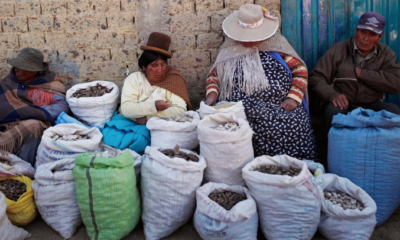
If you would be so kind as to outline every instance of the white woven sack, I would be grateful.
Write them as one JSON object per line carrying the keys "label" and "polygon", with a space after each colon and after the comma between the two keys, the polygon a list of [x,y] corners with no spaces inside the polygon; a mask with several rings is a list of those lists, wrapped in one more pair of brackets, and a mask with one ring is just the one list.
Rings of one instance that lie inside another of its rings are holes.
{"label": "white woven sack", "polygon": [[[257,240],[258,222],[257,208],[255,202],[247,188],[240,186],[231,186],[220,183],[207,183],[196,190],[196,200],[197,206],[193,220],[194,226],[202,239],[213,240]],[[225,191],[229,191],[241,194],[246,194],[247,199],[238,203],[229,211],[219,205],[208,197],[212,193],[217,193]]]}
{"label": "white woven sack", "polygon": [[[363,240],[369,240],[377,223],[375,215],[377,207],[373,199],[362,189],[346,178],[340,177],[334,174],[323,174],[317,177],[317,182],[321,189],[322,206],[321,207],[321,217],[318,229],[322,235],[331,240],[348,240],[352,239]],[[332,203],[328,200],[324,200],[323,191],[339,191],[347,194],[362,202],[365,208],[361,211],[357,209],[349,209],[345,210],[341,207]]]}
{"label": "white woven sack", "polygon": [[[279,155],[274,157],[266,156],[257,157],[243,168],[243,176],[252,196],[256,200],[261,229],[265,237],[269,240],[299,239],[304,240],[311,239],[315,233],[317,229],[320,217],[321,204],[320,193],[315,179],[309,171],[306,163],[286,155]],[[291,166],[301,168],[299,175],[293,177],[260,173],[262,172],[252,170],[265,165],[276,165],[288,168]]]}
{"label": "white woven sack", "polygon": [[211,106],[206,105],[203,100],[200,104],[200,107],[198,111],[200,115],[201,120],[202,119],[207,115],[215,114],[220,113],[233,113],[238,119],[241,118],[246,120],[247,118],[245,113],[245,109],[243,105],[242,101],[236,102],[229,102],[225,101],[219,102],[215,105],[217,106],[223,104],[234,104],[233,106],[226,108],[224,108],[216,109]]}
{"label": "white woven sack", "polygon": [[[114,113],[117,107],[118,103],[119,91],[118,87],[115,83],[107,81],[94,81],[92,82],[77,84],[72,87],[67,91],[66,96],[67,101],[73,113],[80,119],[85,121],[91,125],[89,126],[97,126],[103,128],[105,123],[110,120]],[[97,85],[97,83],[101,85],[112,91],[111,92],[98,97],[85,97],[75,98],[71,96],[76,92],[81,89],[85,89],[88,87],[93,87]]]}
{"label": "white woven sack", "polygon": [[[43,220],[56,231],[65,239],[72,237],[78,227],[82,222],[80,211],[77,201],[75,190],[75,184],[72,172],[75,165],[74,163],[74,159],[66,159],[58,161],[40,165],[35,174],[35,180],[32,184],[32,188],[34,192],[35,199],[35,203]],[[53,170],[58,170],[54,172]]]}
{"label": "white woven sack", "polygon": [[[73,159],[81,153],[92,152],[99,148],[99,144],[103,136],[99,130],[99,129],[94,127],[90,129],[78,124],[73,123],[71,124],[62,124],[51,127],[45,130],[42,137],[42,140],[38,148],[35,167],[36,168],[42,164],[69,158]],[[54,140],[51,138],[55,133],[61,136],[74,134],[78,133],[82,135],[88,135],[91,139],[85,139],[74,141]]]}
{"label": "white woven sack", "polygon": [[30,234],[22,228],[13,225],[8,218],[6,213],[7,205],[6,200],[4,195],[0,191],[0,239],[3,240],[23,240],[31,236],[30,235]]}
{"label": "white woven sack", "polygon": [[23,160],[17,156],[13,154],[6,152],[0,152],[0,159],[8,161],[12,166],[11,166],[7,164],[0,163],[0,177],[21,176],[26,176],[32,178],[34,177],[35,171],[31,164]]}
{"label": "white woven sack", "polygon": [[[186,223],[192,216],[195,209],[196,201],[195,191],[201,184],[203,177],[203,171],[206,167],[206,163],[203,157],[199,156],[199,162],[189,162],[181,158],[170,158],[162,153],[155,147],[148,147],[145,149],[146,157],[142,164],[141,174],[142,212],[142,219],[144,227],[144,233],[147,240],[158,240],[171,234]],[[180,150],[186,152],[191,152],[187,150]]]}
{"label": "white woven sack", "polygon": [[181,123],[172,121],[167,121],[164,119],[157,117],[153,117],[148,120],[146,127],[150,130],[151,134],[151,146],[155,147],[166,148],[174,148],[177,144],[181,148],[191,150],[196,148],[199,144],[197,133],[197,126],[200,120],[200,117],[198,113],[194,111],[189,111],[186,113],[194,119],[190,122]]}
{"label": "white woven sack", "polygon": [[[206,116],[199,122],[198,129],[198,136],[200,144],[200,155],[205,158],[207,165],[205,172],[205,180],[210,182],[223,183],[230,185],[244,185],[245,183],[242,177],[242,168],[250,161],[254,159],[254,155],[252,143],[252,138],[253,132],[246,120],[238,118],[233,114],[224,114],[220,113]],[[235,132],[221,131],[214,129],[218,125],[227,123],[228,122],[237,122],[240,128]]]}

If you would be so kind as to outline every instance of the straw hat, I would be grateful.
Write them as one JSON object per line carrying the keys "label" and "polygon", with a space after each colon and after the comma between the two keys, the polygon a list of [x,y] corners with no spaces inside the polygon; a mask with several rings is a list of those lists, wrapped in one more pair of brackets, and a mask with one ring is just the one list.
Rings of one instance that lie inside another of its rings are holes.
{"label": "straw hat", "polygon": [[157,32],[154,32],[150,34],[150,35],[147,42],[147,45],[141,45],[140,48],[142,50],[154,52],[158,53],[167,57],[168,58],[170,58],[174,55],[168,51],[171,41],[170,37],[168,35],[161,33]]}
{"label": "straw hat", "polygon": [[267,10],[258,5],[251,4],[247,4],[240,7],[239,10],[234,12],[224,19],[223,26],[222,26],[225,34],[229,37],[237,41],[246,42],[250,42],[261,41],[269,38],[273,36],[276,32],[279,26],[279,20],[275,17],[269,15]]}
{"label": "straw hat", "polygon": [[47,70],[49,66],[48,63],[44,63],[44,57],[41,51],[38,50],[33,48],[28,47],[23,49],[22,49],[18,56],[18,57],[11,59],[8,63],[14,67],[15,67],[22,70],[29,71],[37,72]]}

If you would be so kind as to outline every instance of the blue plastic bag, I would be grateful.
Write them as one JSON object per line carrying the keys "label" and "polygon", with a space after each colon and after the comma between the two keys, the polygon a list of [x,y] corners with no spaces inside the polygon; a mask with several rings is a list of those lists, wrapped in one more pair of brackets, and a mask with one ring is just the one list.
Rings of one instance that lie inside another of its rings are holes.
{"label": "blue plastic bag", "polygon": [[[56,121],[56,125],[61,124],[75,123],[86,127],[89,128],[93,128],[90,126],[88,126],[82,123],[74,118],[70,116],[64,112],[61,112],[59,116],[58,116]],[[96,127],[101,131],[102,129],[100,127]]]}
{"label": "blue plastic bag", "polygon": [[332,126],[328,135],[329,140],[328,149],[328,168],[330,172],[346,178],[362,188],[373,198],[377,206],[377,214],[376,212],[377,225],[381,225],[390,217],[400,204],[400,116],[386,111],[375,112],[371,110],[357,108],[347,115],[339,114],[333,117]]}

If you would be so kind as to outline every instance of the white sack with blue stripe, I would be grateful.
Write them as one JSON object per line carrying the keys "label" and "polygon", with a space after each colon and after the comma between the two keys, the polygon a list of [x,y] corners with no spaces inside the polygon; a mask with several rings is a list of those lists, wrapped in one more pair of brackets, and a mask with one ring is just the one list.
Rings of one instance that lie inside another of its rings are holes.
{"label": "white sack with blue stripe", "polygon": [[56,231],[65,239],[72,237],[78,226],[82,224],[82,220],[75,192],[75,183],[72,171],[75,166],[74,159],[68,158],[70,159],[61,160],[40,165],[35,174],[35,180],[32,184],[32,188],[34,192],[35,203],[44,221]]}

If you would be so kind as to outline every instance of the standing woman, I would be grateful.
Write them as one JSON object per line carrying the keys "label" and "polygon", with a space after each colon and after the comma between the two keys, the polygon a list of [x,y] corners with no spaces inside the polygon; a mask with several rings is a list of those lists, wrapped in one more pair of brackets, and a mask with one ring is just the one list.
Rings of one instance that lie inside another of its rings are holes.
{"label": "standing woman", "polygon": [[244,105],[247,118],[254,132],[253,139],[253,146],[256,156],[267,155],[271,156],[285,154],[300,159],[317,160],[315,141],[309,118],[307,106],[303,100],[307,87],[308,74],[305,64],[285,38],[275,31],[279,28],[279,22],[277,18],[270,15],[266,9],[254,4],[248,4],[242,6],[223,21],[223,31],[228,37],[220,48],[217,58],[207,78],[207,91],[206,104],[214,105],[218,99],[237,102],[242,101]]}
{"label": "standing woman", "polygon": [[120,110],[116,112],[111,120],[107,122],[103,133],[104,137],[103,141],[108,145],[121,149],[129,148],[139,153],[143,152],[146,146],[150,145],[150,135],[149,130],[145,126],[149,118],[156,116],[162,118],[183,114],[186,110],[191,108],[187,86],[185,81],[180,72],[176,69],[168,66],[167,59],[172,57],[172,53],[168,51],[171,41],[169,36],[156,32],[150,34],[147,45],[141,47],[143,52],[138,61],[140,71],[133,73],[126,78],[122,90]]}
{"label": "standing woman", "polygon": [[37,149],[41,139],[44,129],[54,124],[58,116],[62,112],[69,112],[69,107],[65,97],[66,90],[64,85],[54,72],[48,71],[48,63],[43,62],[44,56],[39,50],[32,48],[24,48],[17,58],[11,59],[9,62],[13,67],[9,74],[1,81],[0,86],[0,150],[13,153],[34,166],[35,162]]}

